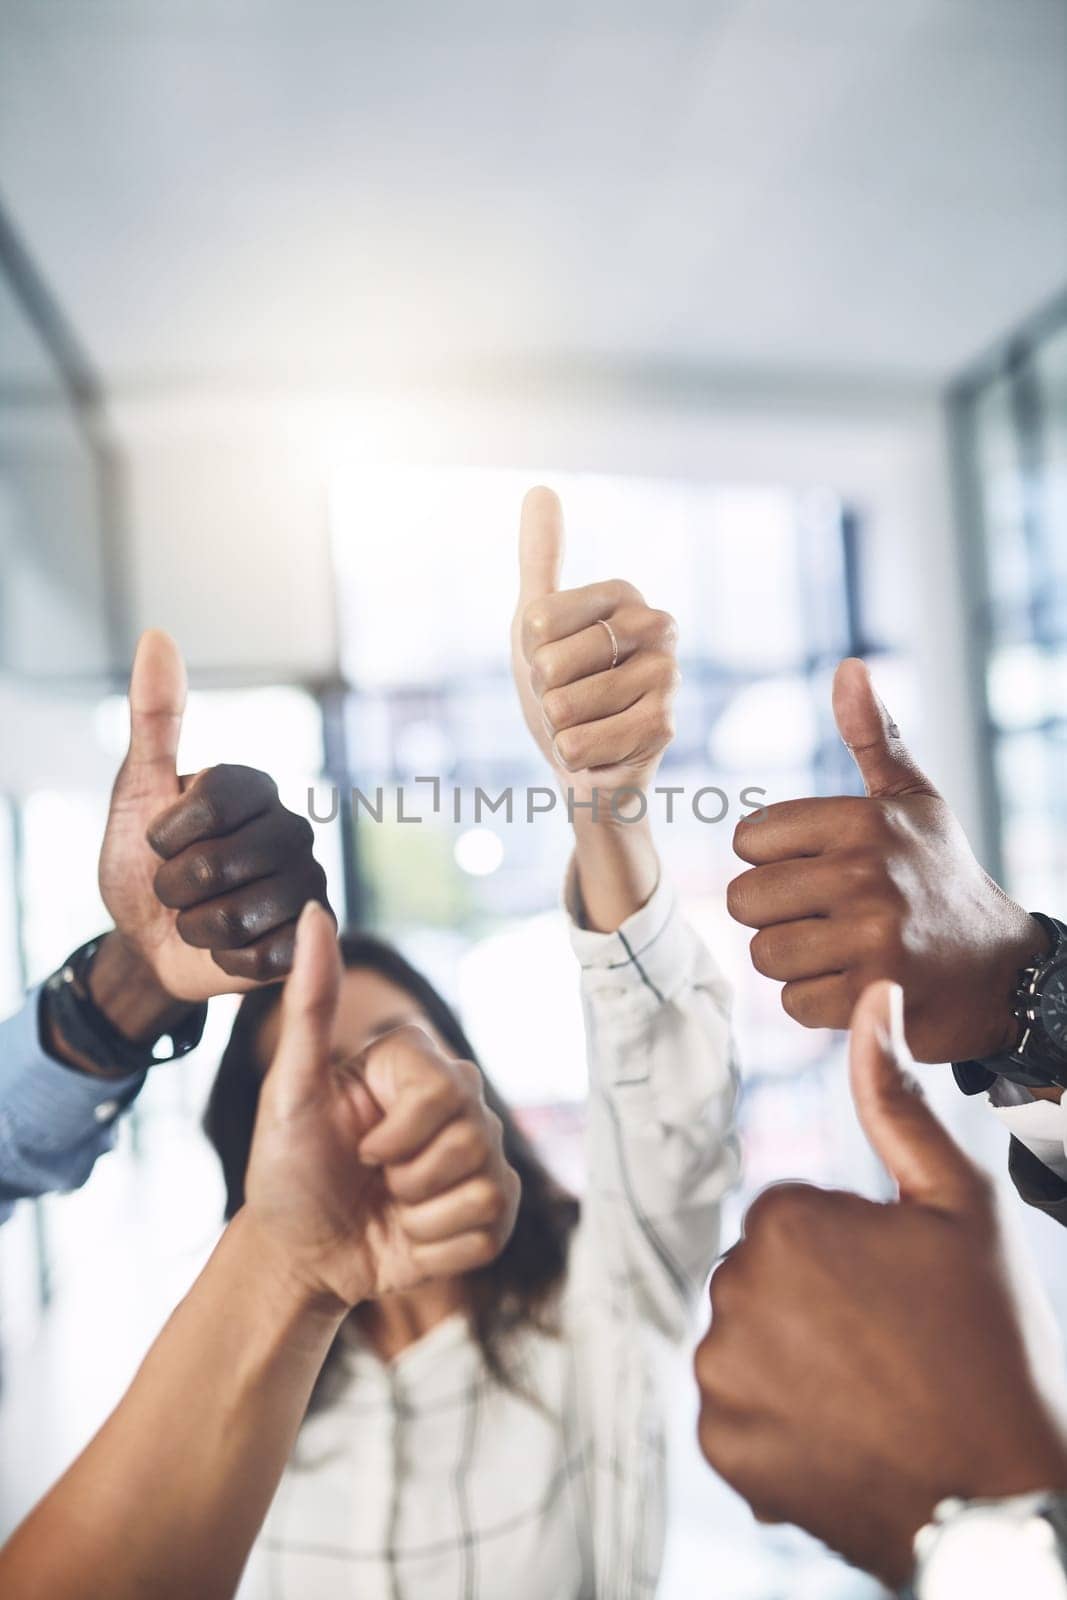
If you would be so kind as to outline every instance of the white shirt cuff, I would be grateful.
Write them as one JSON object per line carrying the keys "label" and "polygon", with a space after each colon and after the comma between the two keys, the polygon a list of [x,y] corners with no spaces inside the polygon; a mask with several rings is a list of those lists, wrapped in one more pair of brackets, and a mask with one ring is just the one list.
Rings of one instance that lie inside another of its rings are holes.
{"label": "white shirt cuff", "polygon": [[1067,1182],[1067,1110],[1062,1103],[1036,1098],[1024,1087],[998,1078],[989,1093],[989,1103],[994,1112],[1010,1133],[1059,1178]]}
{"label": "white shirt cuff", "polygon": [[612,933],[595,932],[582,926],[582,905],[573,861],[564,888],[564,905],[571,919],[570,939],[583,971],[583,982],[587,991],[604,988],[644,990],[661,1005],[672,998],[688,979],[691,963],[687,958],[686,929],[672,884],[662,878],[649,900]]}

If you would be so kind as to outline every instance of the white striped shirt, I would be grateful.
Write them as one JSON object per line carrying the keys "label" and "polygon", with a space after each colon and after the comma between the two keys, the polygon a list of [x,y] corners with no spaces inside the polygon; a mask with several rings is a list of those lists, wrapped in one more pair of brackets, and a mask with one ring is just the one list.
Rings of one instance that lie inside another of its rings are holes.
{"label": "white striped shirt", "polygon": [[720,1202],[738,1174],[731,1128],[735,1096],[726,985],[708,951],[680,916],[672,890],[662,884],[647,905],[610,936],[572,927],[572,941],[581,966],[590,1073],[586,1190],[558,1309],[559,1337],[527,1327],[507,1347],[521,1393],[495,1383],[461,1313],[450,1317],[386,1364],[356,1335],[349,1340],[339,1398],[305,1423],[240,1591],[243,1600],[634,1600],[654,1594],[662,1556],[665,1522],[665,1364],[687,1359],[693,1307],[718,1250]]}

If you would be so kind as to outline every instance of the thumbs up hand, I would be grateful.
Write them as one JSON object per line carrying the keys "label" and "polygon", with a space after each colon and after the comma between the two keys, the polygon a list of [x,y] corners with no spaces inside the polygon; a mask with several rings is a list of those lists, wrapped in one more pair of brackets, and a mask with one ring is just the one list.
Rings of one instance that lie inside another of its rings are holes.
{"label": "thumbs up hand", "polygon": [[856,1196],[787,1183],[765,1191],[748,1211],[742,1240],[718,1267],[711,1284],[712,1322],[694,1361],[701,1398],[700,1441],[706,1458],[765,1521],[796,1523],[896,1589],[912,1576],[912,1541],[942,1498],[1000,1498],[1040,1489],[1067,1489],[1067,1442],[1062,1423],[1038,1389],[1001,1240],[991,1186],[949,1137],[908,1076],[900,989],[882,982],[864,992],[853,1016],[851,1075],[856,1106],[868,1137],[900,1189],[899,1203],[880,1206]]}
{"label": "thumbs up hand", "polygon": [[341,970],[332,920],[321,908],[310,904],[300,918],[294,967],[283,994],[279,1037],[261,1092],[247,1176],[244,1212],[273,1244],[289,1280],[328,1309],[347,1308],[363,1300],[415,1288],[428,1280],[458,1277],[488,1265],[508,1242],[517,1214],[521,1185],[504,1154],[501,1121],[484,1103],[482,1075],[473,1063],[450,1059],[421,1025],[403,1025],[376,1039],[356,1062],[339,1061],[335,1028]]}
{"label": "thumbs up hand", "polygon": [[512,630],[513,673],[527,724],[565,791],[572,791],[577,802],[586,802],[598,790],[598,811],[607,816],[613,790],[646,790],[674,733],[673,704],[679,682],[675,650],[677,631],[672,617],[649,607],[634,586],[618,579],[571,590],[559,590],[564,548],[562,509],[554,492],[537,487],[524,500],[520,530],[520,592]]}
{"label": "thumbs up hand", "polygon": [[1015,1045],[1018,1027],[1011,1010],[1019,969],[1048,945],[1042,930],[983,872],[950,808],[915,763],[874,690],[865,664],[851,659],[838,666],[833,693],[834,718],[863,778],[867,796],[796,800],[770,806],[762,816],[740,822],[734,837],[735,852],[752,867],[729,884],[726,902],[733,918],[757,931],[749,946],[756,971],[783,982],[782,1007],[804,1026],[844,1028],[860,992],[871,981],[888,977],[904,986],[909,1037],[918,1060],[941,1062],[996,1054]]}
{"label": "thumbs up hand", "polygon": [[176,756],[186,693],[185,668],[175,643],[164,633],[150,630],[139,642],[130,682],[130,745],[114,785],[99,865],[99,890],[116,927],[94,959],[90,980],[95,1000],[128,1037],[155,1036],[171,1011],[223,992],[237,992],[285,975],[291,962],[296,919],[307,900],[325,901],[325,877],[313,857],[311,824],[282,807],[274,783],[266,774],[238,766],[216,766],[189,778],[178,778]]}

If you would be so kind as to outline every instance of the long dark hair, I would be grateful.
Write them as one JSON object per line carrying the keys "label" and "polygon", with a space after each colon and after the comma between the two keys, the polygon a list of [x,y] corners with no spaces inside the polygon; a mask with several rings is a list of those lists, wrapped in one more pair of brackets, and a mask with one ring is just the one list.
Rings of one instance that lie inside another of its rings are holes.
{"label": "long dark hair", "polygon": [[[515,1386],[507,1365],[507,1337],[522,1324],[545,1326],[548,1303],[564,1275],[570,1234],[579,1216],[579,1202],[552,1177],[508,1107],[483,1072],[485,1102],[502,1121],[505,1156],[521,1180],[521,1198],[515,1227],[507,1246],[491,1264],[467,1276],[465,1283],[468,1316],[489,1370],[502,1383]],[[244,1187],[263,1073],[256,1049],[263,1024],[280,1000],[280,985],[274,984],[247,993],[241,1004],[208,1099],[203,1127],[221,1162],[226,1189],[225,1218],[230,1220],[245,1202]],[[405,991],[457,1058],[478,1060],[456,1014],[430,983],[393,946],[364,933],[343,933],[339,942],[345,969],[369,969]],[[312,1396],[311,1410],[329,1403],[339,1356],[339,1344],[336,1340]]]}

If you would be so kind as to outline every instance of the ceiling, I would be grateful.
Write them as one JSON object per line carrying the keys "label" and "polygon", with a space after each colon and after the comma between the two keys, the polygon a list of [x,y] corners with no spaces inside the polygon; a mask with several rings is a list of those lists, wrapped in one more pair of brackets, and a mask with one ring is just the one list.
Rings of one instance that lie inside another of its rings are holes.
{"label": "ceiling", "polygon": [[523,0],[256,0],[0,0],[0,196],[107,383],[122,386],[319,382],[516,363],[653,364],[664,368],[940,382],[1067,280],[1067,4],[1059,0]]}

